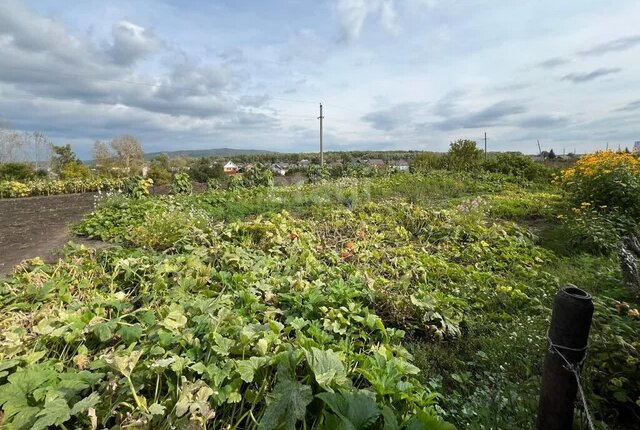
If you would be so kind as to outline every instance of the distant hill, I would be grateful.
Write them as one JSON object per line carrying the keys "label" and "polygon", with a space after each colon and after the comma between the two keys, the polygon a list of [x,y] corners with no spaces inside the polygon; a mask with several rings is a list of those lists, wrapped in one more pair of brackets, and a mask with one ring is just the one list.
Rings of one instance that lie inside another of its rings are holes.
{"label": "distant hill", "polygon": [[272,154],[278,153],[274,151],[247,149],[219,148],[211,148],[213,149],[193,150],[166,151],[146,153],[144,157],[146,160],[150,160],[160,154],[165,153],[171,158],[180,156],[197,158],[198,157],[230,157],[238,155]]}

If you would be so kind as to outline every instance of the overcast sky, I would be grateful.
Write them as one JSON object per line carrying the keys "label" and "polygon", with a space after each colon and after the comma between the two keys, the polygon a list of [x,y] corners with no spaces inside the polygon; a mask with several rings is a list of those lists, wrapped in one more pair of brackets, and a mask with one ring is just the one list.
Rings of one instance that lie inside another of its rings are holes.
{"label": "overcast sky", "polygon": [[597,1],[581,0],[313,0],[135,1],[1,0],[0,9],[0,124],[22,130],[46,132],[56,143],[71,143],[83,159],[88,157],[94,141],[128,133],[140,138],[146,151],[228,147],[296,152],[316,150],[318,141],[318,102],[325,104],[325,141],[327,150],[370,149],[397,149],[446,150],[450,141],[460,138],[480,139],[487,131],[490,149],[537,152],[537,138],[545,149],[585,152],[606,146],[631,146],[640,136],[640,2],[636,0]]}

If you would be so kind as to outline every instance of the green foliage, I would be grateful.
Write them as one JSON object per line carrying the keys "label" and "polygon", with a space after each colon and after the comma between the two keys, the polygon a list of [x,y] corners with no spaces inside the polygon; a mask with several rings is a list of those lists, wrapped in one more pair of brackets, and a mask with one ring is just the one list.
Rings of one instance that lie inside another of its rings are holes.
{"label": "green foliage", "polygon": [[194,181],[202,183],[207,183],[209,179],[217,179],[219,180],[225,177],[224,169],[222,164],[216,163],[205,157],[201,157],[191,164],[189,171],[189,175]]}
{"label": "green foliage", "polygon": [[170,164],[167,154],[159,154],[151,161],[148,172],[148,177],[154,181],[154,183],[160,185],[167,184],[171,181]]}
{"label": "green foliage", "polygon": [[126,179],[124,186],[124,190],[126,194],[136,199],[140,199],[149,195],[149,187],[154,184],[152,178],[144,178],[140,176],[134,176]]}
{"label": "green foliage", "polygon": [[314,184],[316,183],[320,183],[327,180],[330,176],[330,172],[326,166],[321,166],[318,164],[312,164],[307,167],[306,175],[308,183]]}
{"label": "green foliage", "polygon": [[446,167],[446,159],[444,154],[431,152],[423,152],[416,156],[415,159],[411,165],[411,172],[424,173],[433,170],[441,169]]}
{"label": "green foliage", "polygon": [[233,191],[243,188],[268,187],[273,186],[273,175],[271,171],[261,164],[259,163],[254,166],[247,169],[244,173],[232,175],[227,185],[228,189]]}
{"label": "green foliage", "polygon": [[26,262],[0,285],[0,301],[5,329],[0,334],[0,394],[9,389],[11,376],[42,365],[52,371],[45,384],[56,387],[63,374],[84,372],[92,381],[71,398],[54,403],[48,412],[44,401],[32,399],[9,408],[12,417],[24,412],[28,426],[40,419],[69,428],[88,427],[94,418],[100,427],[182,428],[186,427],[372,429],[451,429],[441,418],[465,428],[528,428],[533,425],[552,296],[560,285],[572,281],[598,295],[593,336],[583,378],[594,416],[613,427],[620,427],[638,412],[638,346],[634,336],[640,329],[636,300],[625,292],[614,259],[593,256],[561,257],[537,244],[547,245],[524,226],[505,219],[554,225],[560,199],[556,189],[498,173],[434,171],[427,173],[370,178],[343,178],[312,185],[214,190],[201,194],[132,199],[118,196],[105,200],[75,228],[78,233],[127,246],[98,250],[72,245],[56,265]]}
{"label": "green foliage", "polygon": [[550,171],[542,164],[534,161],[531,157],[520,153],[510,152],[494,154],[483,163],[483,167],[486,171],[505,174],[523,178],[530,181],[549,181],[550,177]]}
{"label": "green foliage", "polygon": [[30,164],[26,163],[21,163],[15,162],[13,163],[4,163],[0,164],[0,181],[23,181],[32,179],[36,173],[34,169]]}
{"label": "green foliage", "polygon": [[72,162],[65,165],[60,172],[60,177],[63,179],[83,179],[87,178],[91,176],[91,172],[87,166],[80,162]]}
{"label": "green foliage", "polygon": [[596,254],[606,254],[614,251],[618,248],[620,237],[626,233],[633,230],[637,222],[624,214],[615,210],[603,211],[596,208],[592,208],[590,203],[582,204],[579,208],[574,208],[565,215],[560,215],[562,221],[568,235],[568,239],[574,250]]}
{"label": "green foliage", "polygon": [[81,161],[79,160],[69,144],[63,145],[65,146],[52,145],[51,169],[57,174],[61,174],[64,169],[70,164],[81,164]]}
{"label": "green foliage", "polygon": [[446,167],[451,170],[458,171],[475,171],[479,169],[482,163],[483,151],[477,148],[475,140],[462,139],[451,143],[445,159]]}
{"label": "green foliage", "polygon": [[177,173],[173,178],[171,185],[171,189],[174,194],[181,195],[189,195],[193,192],[193,188],[190,176],[186,173]]}
{"label": "green foliage", "polygon": [[116,178],[92,177],[82,179],[54,180],[34,180],[26,182],[10,181],[0,181],[0,198],[9,198],[35,196],[41,196],[78,193],[94,191],[109,191],[121,189],[124,185],[125,180]]}

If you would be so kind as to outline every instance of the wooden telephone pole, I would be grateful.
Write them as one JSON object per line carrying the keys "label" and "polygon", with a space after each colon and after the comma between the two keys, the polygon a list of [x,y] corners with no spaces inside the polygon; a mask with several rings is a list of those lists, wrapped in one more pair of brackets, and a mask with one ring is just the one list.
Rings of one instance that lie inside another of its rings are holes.
{"label": "wooden telephone pole", "polygon": [[320,122],[320,163],[321,167],[324,166],[323,144],[323,118],[324,120],[323,111],[323,107],[321,102],[320,105],[320,115],[318,118]]}

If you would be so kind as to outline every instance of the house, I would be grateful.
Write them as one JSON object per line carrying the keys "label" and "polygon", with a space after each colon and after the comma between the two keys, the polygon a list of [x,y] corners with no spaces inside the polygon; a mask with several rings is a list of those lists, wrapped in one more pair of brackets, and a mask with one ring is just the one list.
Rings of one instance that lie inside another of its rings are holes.
{"label": "house", "polygon": [[309,160],[305,159],[298,161],[298,166],[301,167],[307,167],[312,163]]}
{"label": "house", "polygon": [[228,175],[233,175],[237,173],[239,169],[238,165],[237,165],[231,161],[228,161],[224,166],[224,173]]}
{"label": "house", "polygon": [[364,164],[368,166],[377,168],[381,168],[385,167],[385,163],[384,160],[380,159],[369,159],[364,161]]}
{"label": "house", "polygon": [[634,154],[635,153],[640,154],[640,141],[635,141],[633,149]]}
{"label": "house", "polygon": [[405,160],[395,160],[391,163],[393,167],[393,168],[399,171],[409,171],[410,165],[409,167],[409,163]]}

